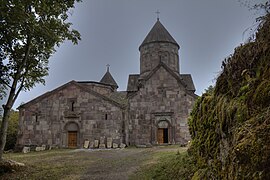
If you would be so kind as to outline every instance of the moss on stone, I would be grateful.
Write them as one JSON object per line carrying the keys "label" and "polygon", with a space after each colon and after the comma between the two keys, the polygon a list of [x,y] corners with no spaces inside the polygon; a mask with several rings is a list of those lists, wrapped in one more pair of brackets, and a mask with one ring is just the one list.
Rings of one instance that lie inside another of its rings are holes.
{"label": "moss on stone", "polygon": [[196,161],[199,170],[193,175],[193,179],[264,179],[270,175],[270,99],[270,16],[267,14],[265,23],[259,30],[257,34],[257,39],[254,41],[236,48],[234,54],[223,62],[223,71],[217,79],[216,85],[212,94],[208,92],[202,95],[197,101],[189,119],[189,126],[192,139],[192,143],[189,151]]}

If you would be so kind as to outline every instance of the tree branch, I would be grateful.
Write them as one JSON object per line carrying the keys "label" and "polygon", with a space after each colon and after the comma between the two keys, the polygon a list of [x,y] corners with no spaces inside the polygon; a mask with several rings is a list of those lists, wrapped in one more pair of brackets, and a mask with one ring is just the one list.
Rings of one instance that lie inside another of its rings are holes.
{"label": "tree branch", "polygon": [[1,79],[0,78],[0,82],[6,86],[8,86],[10,88],[12,87],[5,81]]}
{"label": "tree branch", "polygon": [[[11,89],[9,94],[6,106],[7,109],[11,109],[11,108],[15,101],[17,97],[15,98],[16,94],[18,97],[19,92],[17,90],[17,94],[16,91],[16,90],[21,71],[28,59],[28,57],[30,53],[31,46],[30,45],[31,38],[32,37],[28,36],[27,41],[25,53],[25,55],[23,59],[23,62],[22,62],[14,76],[12,86],[9,88]],[[20,89],[21,88],[22,90],[22,87],[18,88]]]}
{"label": "tree branch", "polygon": [[25,77],[24,76],[22,80],[19,88],[15,94],[13,100],[12,99],[12,103],[13,105],[16,100],[19,94],[24,86]]}

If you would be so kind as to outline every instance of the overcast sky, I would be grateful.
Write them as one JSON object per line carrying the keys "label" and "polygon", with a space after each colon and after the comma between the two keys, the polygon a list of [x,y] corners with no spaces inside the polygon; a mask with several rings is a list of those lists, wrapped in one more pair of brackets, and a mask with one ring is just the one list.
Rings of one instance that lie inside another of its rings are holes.
{"label": "overcast sky", "polygon": [[196,89],[196,94],[200,95],[208,86],[214,83],[214,81],[221,69],[221,61],[232,53],[235,47],[246,41],[249,35],[248,33],[243,35],[244,31],[254,24],[256,15],[237,0],[84,0],[84,2],[77,4],[69,20],[73,23],[73,28],[77,29],[81,34],[82,39],[79,44],[74,46],[69,42],[64,43],[50,59],[50,64],[49,76],[46,77],[46,86],[38,85],[29,92],[22,92],[15,104],[14,108],[46,92],[54,89],[72,80],[84,81],[99,81],[106,71],[106,64],[110,64],[110,71],[119,86],[119,90],[126,90],[128,77],[129,74],[139,73],[139,52],[138,48],[156,21],[156,10],[160,11],[160,21],[174,38],[180,46],[179,54],[180,56],[180,73],[187,73],[192,75]]}

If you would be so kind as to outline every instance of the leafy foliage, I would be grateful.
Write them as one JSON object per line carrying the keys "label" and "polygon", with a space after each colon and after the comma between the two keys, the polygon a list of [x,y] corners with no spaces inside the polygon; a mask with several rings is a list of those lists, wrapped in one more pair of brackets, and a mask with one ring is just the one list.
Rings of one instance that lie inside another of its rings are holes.
{"label": "leafy foliage", "polygon": [[222,72],[218,78],[213,93],[208,92],[202,95],[198,100],[192,112],[189,122],[190,131],[192,138],[192,144],[190,151],[200,169],[194,174],[194,178],[201,179],[265,179],[270,176],[270,171],[269,167],[270,161],[270,142],[269,138],[270,134],[270,13],[264,17],[265,21],[256,35],[256,40],[236,48],[234,54],[223,62],[222,67]]}
{"label": "leafy foliage", "polygon": [[65,39],[71,40],[73,43],[77,43],[77,40],[80,39],[79,33],[75,30],[70,30],[71,23],[64,22],[68,19],[68,9],[73,7],[74,0],[64,1],[59,1],[55,0],[49,1],[16,0],[18,1],[5,0],[1,0],[0,12],[0,47],[2,50],[0,55],[1,61],[1,79],[2,83],[9,87],[10,81],[16,79],[20,82],[24,90],[28,90],[33,87],[35,83],[44,83],[43,77],[48,74],[48,60],[52,53],[55,52],[55,45],[59,46]]}
{"label": "leafy foliage", "polygon": [[82,0],[67,0],[63,1],[55,0],[0,0],[0,66],[1,70],[0,85],[0,98],[5,95],[4,90],[8,92],[7,100],[4,107],[3,119],[0,132],[0,159],[1,161],[6,138],[9,117],[11,109],[21,90],[29,90],[34,87],[36,83],[45,83],[44,77],[48,74],[48,64],[50,56],[55,52],[55,47],[59,45],[66,40],[71,40],[75,45],[80,40],[80,36],[79,32],[71,28],[72,23],[68,22],[69,9],[74,7],[74,2],[79,2]]}
{"label": "leafy foliage", "polygon": [[17,139],[18,126],[19,118],[19,112],[17,111],[12,110],[10,115],[9,122],[7,137],[7,141],[6,143],[5,150],[7,150],[14,149]]}

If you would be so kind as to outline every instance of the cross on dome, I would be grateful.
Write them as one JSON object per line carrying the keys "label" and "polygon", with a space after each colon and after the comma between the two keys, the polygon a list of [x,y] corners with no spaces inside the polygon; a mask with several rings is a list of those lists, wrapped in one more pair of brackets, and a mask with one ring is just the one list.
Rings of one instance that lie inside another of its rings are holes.
{"label": "cross on dome", "polygon": [[159,16],[160,12],[158,9],[155,13],[157,14],[157,20],[159,20]]}
{"label": "cross on dome", "polygon": [[109,72],[109,69],[110,65],[108,64],[106,65],[107,69],[107,72]]}

